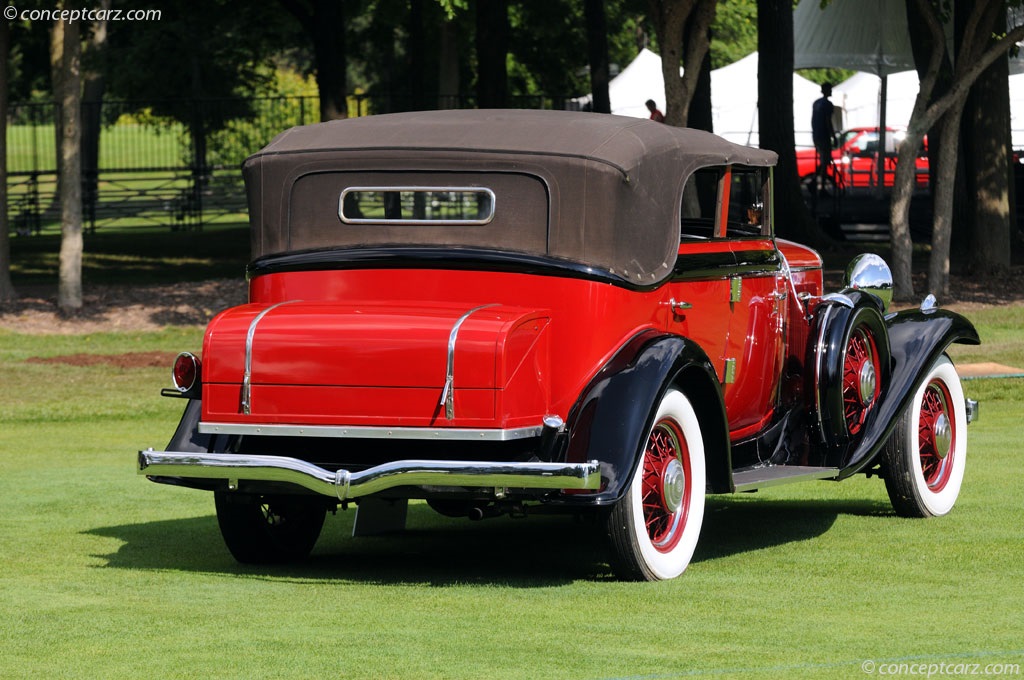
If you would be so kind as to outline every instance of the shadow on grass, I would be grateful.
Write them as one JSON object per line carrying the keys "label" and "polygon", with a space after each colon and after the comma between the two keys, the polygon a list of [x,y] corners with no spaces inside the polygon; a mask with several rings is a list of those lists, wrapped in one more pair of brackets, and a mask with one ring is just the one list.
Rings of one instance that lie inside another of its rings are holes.
{"label": "shadow on grass", "polygon": [[[565,516],[532,516],[526,519],[501,518],[476,522],[440,517],[424,505],[410,505],[407,531],[387,536],[350,538],[354,511],[329,516],[322,536],[310,559],[299,564],[276,566],[237,564],[225,548],[214,516],[105,527],[90,530],[88,534],[117,539],[123,544],[113,553],[99,556],[111,568],[170,570],[215,573],[253,578],[346,581],[385,584],[425,584],[435,586],[463,584],[547,587],[578,581],[614,581],[607,562],[607,550],[601,526],[595,517],[579,519]],[[828,531],[840,515],[891,516],[888,505],[874,501],[766,501],[713,497],[709,499],[700,542],[693,560],[695,564],[814,538]]]}

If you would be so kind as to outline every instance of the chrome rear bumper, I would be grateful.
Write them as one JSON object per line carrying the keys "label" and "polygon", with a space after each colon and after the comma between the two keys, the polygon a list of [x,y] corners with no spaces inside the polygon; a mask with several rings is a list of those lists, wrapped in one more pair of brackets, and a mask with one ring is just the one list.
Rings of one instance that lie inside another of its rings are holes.
{"label": "chrome rear bumper", "polygon": [[540,489],[599,489],[601,480],[598,461],[578,463],[442,461],[434,460],[406,460],[390,462],[357,472],[343,470],[331,471],[301,460],[290,457],[156,451],[149,449],[138,454],[138,473],[151,477],[169,477],[228,480],[230,486],[237,486],[239,480],[281,482],[294,484],[323,495],[335,497],[342,501],[379,492],[394,487],[411,485],[502,489],[507,488]]}

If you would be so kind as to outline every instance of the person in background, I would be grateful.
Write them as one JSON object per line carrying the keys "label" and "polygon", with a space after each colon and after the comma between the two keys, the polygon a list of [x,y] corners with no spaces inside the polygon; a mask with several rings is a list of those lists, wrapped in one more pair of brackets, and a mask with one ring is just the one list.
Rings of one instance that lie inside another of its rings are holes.
{"label": "person in background", "polygon": [[650,119],[657,122],[664,122],[665,120],[664,114],[658,109],[656,103],[653,99],[650,99],[645,102],[646,107],[650,112]]}
{"label": "person in background", "polygon": [[812,115],[811,122],[813,142],[817,151],[818,161],[818,177],[819,189],[824,187],[824,180],[827,174],[828,167],[832,160],[832,152],[835,134],[832,123],[834,105],[829,99],[832,93],[832,84],[824,83],[821,87],[822,97],[815,101],[812,106]]}

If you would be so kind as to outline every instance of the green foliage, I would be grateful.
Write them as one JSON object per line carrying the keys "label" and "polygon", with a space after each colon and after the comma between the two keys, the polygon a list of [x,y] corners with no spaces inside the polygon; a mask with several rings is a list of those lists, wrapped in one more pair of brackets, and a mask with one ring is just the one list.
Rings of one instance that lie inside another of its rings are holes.
{"label": "green foliage", "polygon": [[[265,67],[268,54],[299,42],[297,25],[278,3],[251,3],[240,0],[212,0],[198,5],[186,0],[173,0],[162,4],[160,21],[111,22],[105,64],[108,96],[133,100],[145,100],[157,115],[171,117],[193,127],[202,126],[208,130],[218,129],[227,121],[250,112],[229,107],[210,106],[198,111],[180,104],[183,99],[216,99],[235,96],[253,96],[267,85],[274,71]],[[140,3],[131,1],[125,10]]]}
{"label": "green foliage", "polygon": [[712,69],[717,69],[732,63],[758,50],[757,33],[757,0],[718,0],[716,16],[711,29],[712,36],[710,52]]}
{"label": "green foliage", "polygon": [[[266,84],[258,89],[259,97],[250,103],[253,109],[253,114],[226,120],[222,127],[209,135],[207,161],[210,165],[226,167],[237,167],[249,156],[267,144],[279,133],[296,125],[319,122],[319,108],[316,85],[311,76],[304,78],[293,71],[278,68],[266,77]],[[182,158],[185,163],[190,159]]]}
{"label": "green foliage", "polygon": [[818,69],[801,69],[797,72],[805,78],[819,84],[829,83],[834,85],[842,82],[853,76],[856,72],[851,70],[839,68],[822,68]]}

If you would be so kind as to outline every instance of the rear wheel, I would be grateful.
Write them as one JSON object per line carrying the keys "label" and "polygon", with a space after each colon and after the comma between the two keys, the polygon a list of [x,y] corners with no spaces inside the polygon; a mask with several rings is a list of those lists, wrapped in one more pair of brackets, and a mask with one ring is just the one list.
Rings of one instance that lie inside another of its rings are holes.
{"label": "rear wheel", "polygon": [[951,361],[943,355],[932,367],[922,382],[908,408],[901,417],[883,452],[886,488],[896,513],[908,517],[943,516],[951,510],[958,496],[965,470],[967,421],[965,401],[959,377]]}
{"label": "rear wheel", "polygon": [[612,567],[619,578],[650,581],[673,578],[682,573],[689,564],[699,536],[704,513],[705,473],[704,447],[698,419],[688,399],[680,391],[670,390],[663,398],[656,412],[653,427],[647,438],[642,457],[624,497],[615,505],[608,519],[608,533],[612,550]]}
{"label": "rear wheel", "polygon": [[216,491],[215,500],[218,522],[224,540],[231,554],[241,563],[265,564],[298,561],[307,557],[318,539],[325,519],[326,506],[315,499],[296,496],[269,496]]}

